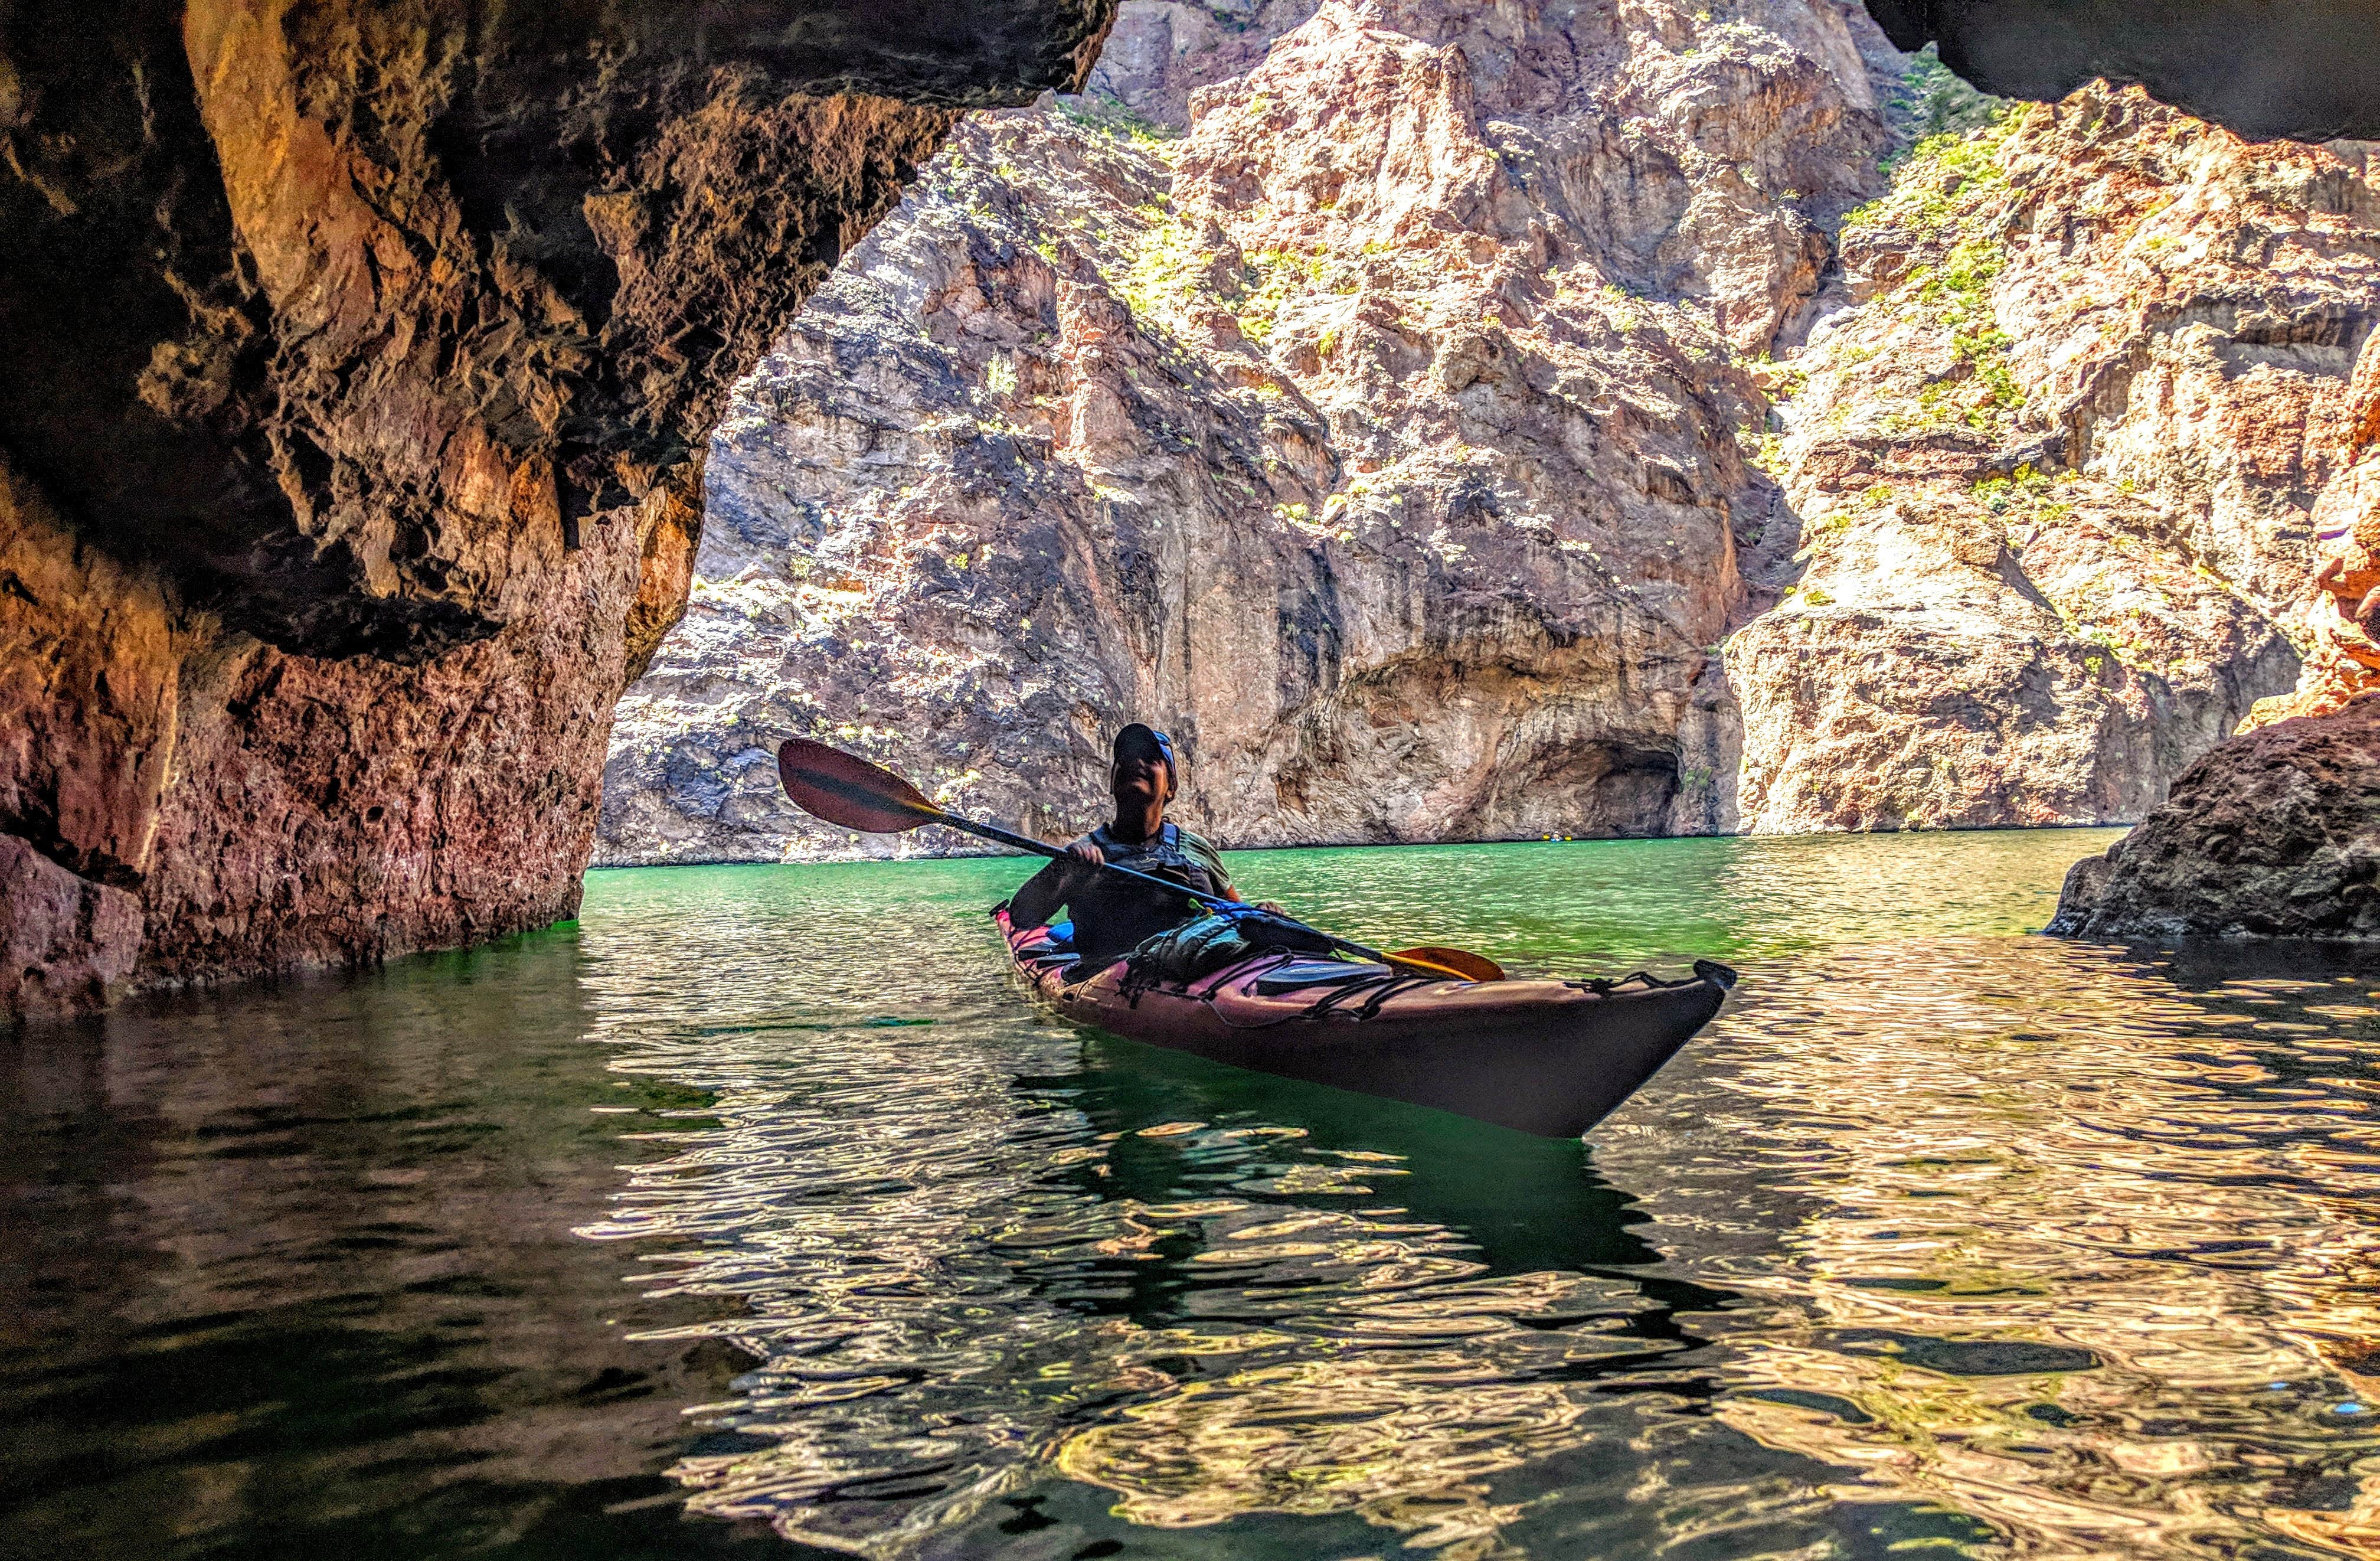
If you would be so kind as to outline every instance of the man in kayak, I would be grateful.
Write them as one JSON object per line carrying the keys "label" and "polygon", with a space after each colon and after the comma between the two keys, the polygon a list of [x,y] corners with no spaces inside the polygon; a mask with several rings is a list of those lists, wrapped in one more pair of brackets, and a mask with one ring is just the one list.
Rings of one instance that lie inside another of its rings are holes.
{"label": "man in kayak", "polygon": [[1069,848],[1070,860],[1053,860],[1019,889],[1010,902],[1011,924],[1021,928],[1050,923],[1062,907],[1071,907],[1078,957],[1086,970],[1112,963],[1146,939],[1203,914],[1194,900],[1098,871],[1103,861],[1184,884],[1194,889],[1235,901],[1241,899],[1212,845],[1163,817],[1179,780],[1171,739],[1140,722],[1123,727],[1113,743],[1110,787],[1115,809],[1113,820]]}

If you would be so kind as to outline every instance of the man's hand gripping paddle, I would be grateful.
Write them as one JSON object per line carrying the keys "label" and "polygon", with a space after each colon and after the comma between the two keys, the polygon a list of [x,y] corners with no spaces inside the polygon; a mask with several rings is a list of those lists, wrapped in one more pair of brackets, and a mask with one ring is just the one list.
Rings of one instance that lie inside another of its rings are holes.
{"label": "man's hand gripping paddle", "polygon": [[[953,815],[941,808],[895,774],[855,756],[808,739],[795,738],[784,742],[779,753],[781,777],[790,799],[806,811],[839,827],[869,833],[902,833],[924,824],[938,824],[972,834],[1020,850],[1056,860],[1080,861],[1066,851],[995,826]],[[1502,968],[1484,957],[1459,949],[1428,945],[1385,953],[1325,933],[1352,953],[1411,972],[1468,982],[1503,980]],[[1099,870],[1164,889],[1211,909],[1227,909],[1239,903],[1196,892],[1177,883],[1106,862]]]}

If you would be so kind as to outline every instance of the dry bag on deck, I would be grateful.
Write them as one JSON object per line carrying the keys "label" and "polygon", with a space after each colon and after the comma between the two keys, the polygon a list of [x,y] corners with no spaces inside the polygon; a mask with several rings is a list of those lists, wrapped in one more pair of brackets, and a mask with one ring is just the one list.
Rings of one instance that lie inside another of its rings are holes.
{"label": "dry bag on deck", "polygon": [[1160,984],[1186,984],[1266,952],[1328,955],[1338,946],[1330,937],[1293,921],[1247,906],[1206,915],[1143,941],[1127,957],[1126,986],[1135,992]]}

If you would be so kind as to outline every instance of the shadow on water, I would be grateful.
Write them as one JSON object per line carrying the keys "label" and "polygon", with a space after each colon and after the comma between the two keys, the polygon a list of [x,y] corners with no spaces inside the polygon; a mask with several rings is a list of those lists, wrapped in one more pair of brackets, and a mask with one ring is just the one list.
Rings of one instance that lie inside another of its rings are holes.
{"label": "shadow on water", "polygon": [[726,1527],[684,1524],[661,1469],[682,1442],[681,1405],[720,1388],[746,1361],[722,1348],[662,1350],[624,1339],[620,1325],[686,1316],[620,1293],[613,1267],[569,1231],[601,1210],[623,1146],[587,1104],[619,1096],[582,1034],[576,937],[561,933],[473,955],[407,962],[383,976],[139,1004],[102,1021],[0,1036],[0,1555],[171,1557],[673,1556],[750,1550]]}

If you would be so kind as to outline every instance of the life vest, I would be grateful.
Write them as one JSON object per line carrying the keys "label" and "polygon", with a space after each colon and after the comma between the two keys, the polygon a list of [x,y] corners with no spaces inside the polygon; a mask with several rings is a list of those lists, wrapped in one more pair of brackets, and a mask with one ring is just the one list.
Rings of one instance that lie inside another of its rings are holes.
{"label": "life vest", "polygon": [[[1085,884],[1071,898],[1076,945],[1087,971],[1113,961],[1148,938],[1201,915],[1200,906],[1184,896],[1101,873]],[[1212,846],[1168,821],[1150,839],[1131,843],[1117,841],[1103,826],[1086,837],[1114,865],[1178,882],[1203,894],[1221,895],[1231,883]]]}

